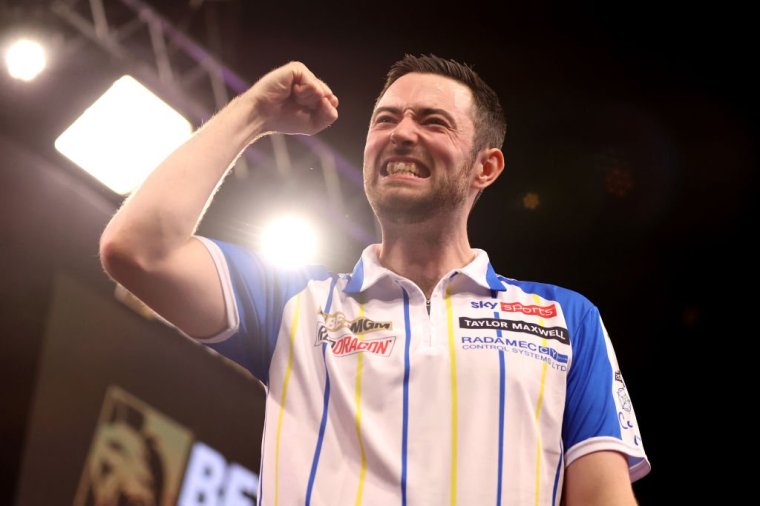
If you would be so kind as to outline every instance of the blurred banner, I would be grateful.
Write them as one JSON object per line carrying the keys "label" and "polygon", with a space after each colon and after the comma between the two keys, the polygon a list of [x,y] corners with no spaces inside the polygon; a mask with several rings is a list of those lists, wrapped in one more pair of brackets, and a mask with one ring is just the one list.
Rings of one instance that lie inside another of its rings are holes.
{"label": "blurred banner", "polygon": [[141,318],[114,299],[105,298],[76,277],[63,273],[55,277],[49,316],[21,472],[17,500],[18,506],[70,504],[77,506],[120,505],[242,505],[255,505],[263,423],[264,391],[259,383],[216,353],[164,327]]}

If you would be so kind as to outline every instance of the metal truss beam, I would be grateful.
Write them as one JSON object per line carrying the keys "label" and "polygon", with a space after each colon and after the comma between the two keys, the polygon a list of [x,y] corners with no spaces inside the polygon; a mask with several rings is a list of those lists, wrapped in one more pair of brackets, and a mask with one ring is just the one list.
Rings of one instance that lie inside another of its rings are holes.
{"label": "metal truss beam", "polygon": [[[207,121],[213,113],[226,105],[231,97],[240,94],[251,85],[219,61],[199,44],[179,30],[142,0],[64,0],[54,0],[51,5],[51,11],[118,60],[122,61],[159,93],[192,115],[198,125]],[[361,172],[317,137],[293,136],[294,142],[299,142],[320,161],[322,172],[330,203],[330,213],[358,240],[365,243],[371,242],[373,237],[354,223],[347,223],[342,205],[344,201],[340,183],[340,176],[357,187],[362,187]],[[235,174],[242,177],[247,174],[249,165],[275,165],[282,176],[289,176],[291,161],[285,135],[271,135],[273,158],[254,146],[248,148],[235,166]]]}

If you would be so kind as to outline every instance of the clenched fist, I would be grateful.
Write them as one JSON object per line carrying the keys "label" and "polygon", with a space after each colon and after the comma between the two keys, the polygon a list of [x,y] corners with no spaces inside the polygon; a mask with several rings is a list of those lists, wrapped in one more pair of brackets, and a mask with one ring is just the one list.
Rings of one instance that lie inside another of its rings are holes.
{"label": "clenched fist", "polygon": [[302,62],[291,62],[266,74],[248,90],[240,96],[239,100],[246,101],[251,108],[252,120],[260,123],[259,134],[273,133],[313,135],[332,124],[338,117],[338,99],[326,84],[315,76]]}

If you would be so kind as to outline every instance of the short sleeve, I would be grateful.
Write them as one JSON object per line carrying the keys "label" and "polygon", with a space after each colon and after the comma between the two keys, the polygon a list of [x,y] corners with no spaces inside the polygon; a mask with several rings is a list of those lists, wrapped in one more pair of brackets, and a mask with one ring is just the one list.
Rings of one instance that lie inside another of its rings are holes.
{"label": "short sleeve", "polygon": [[326,279],[331,275],[323,266],[312,266],[296,269],[279,269],[263,261],[255,252],[234,244],[198,237],[208,250],[214,260],[221,283],[226,305],[228,328],[219,335],[202,341],[211,348],[244,367],[265,384],[268,384],[268,371],[282,323],[282,313],[287,302],[306,287],[309,281]]}
{"label": "short sleeve", "polygon": [[563,436],[567,466],[581,456],[598,451],[606,450],[617,451],[627,455],[631,480],[635,481],[649,473],[651,467],[645,452],[632,404],[610,340],[596,307],[591,306],[580,321],[572,339],[573,355],[572,363],[568,374]]}

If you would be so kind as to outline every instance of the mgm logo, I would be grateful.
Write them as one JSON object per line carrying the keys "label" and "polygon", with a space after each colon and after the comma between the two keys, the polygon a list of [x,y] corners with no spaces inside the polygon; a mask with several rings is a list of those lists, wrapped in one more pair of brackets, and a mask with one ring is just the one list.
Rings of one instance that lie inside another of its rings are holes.
{"label": "mgm logo", "polygon": [[192,432],[167,416],[119,387],[111,386],[108,390],[84,467],[73,506],[122,506],[205,505],[255,505],[258,476],[241,465],[228,462],[219,452],[199,441],[195,441]]}
{"label": "mgm logo", "polygon": [[319,311],[319,315],[324,323],[325,330],[331,332],[337,332],[342,329],[346,329],[353,334],[364,334],[377,331],[392,329],[392,322],[377,322],[365,317],[360,317],[354,320],[349,320],[342,312],[326,313]]}

